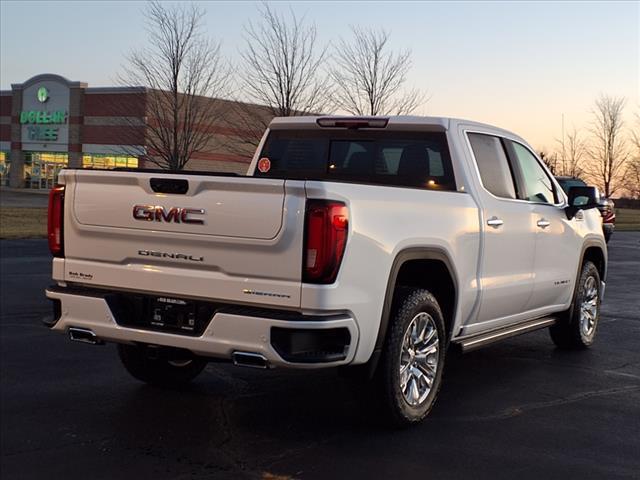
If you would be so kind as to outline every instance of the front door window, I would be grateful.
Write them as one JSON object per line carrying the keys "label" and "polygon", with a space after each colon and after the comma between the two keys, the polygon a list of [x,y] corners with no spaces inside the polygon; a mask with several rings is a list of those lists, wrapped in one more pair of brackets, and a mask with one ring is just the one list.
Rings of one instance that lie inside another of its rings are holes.
{"label": "front door window", "polygon": [[523,199],[531,202],[547,204],[554,204],[557,200],[557,194],[555,191],[552,180],[542,167],[539,162],[531,152],[524,146],[516,142],[509,142],[515,154],[515,162],[517,162],[522,176],[523,186],[523,191],[522,195]]}

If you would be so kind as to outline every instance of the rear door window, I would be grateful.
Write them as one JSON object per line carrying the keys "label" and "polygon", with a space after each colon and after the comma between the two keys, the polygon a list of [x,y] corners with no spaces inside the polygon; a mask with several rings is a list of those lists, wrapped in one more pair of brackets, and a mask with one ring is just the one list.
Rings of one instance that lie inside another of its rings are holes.
{"label": "rear door window", "polygon": [[278,178],[343,181],[447,190],[455,190],[455,182],[445,132],[409,132],[387,131],[383,133],[376,131],[297,131],[275,130],[270,133],[259,158],[268,158],[270,167],[267,171],[256,170],[255,176]]}
{"label": "rear door window", "polygon": [[516,199],[516,192],[514,180],[510,167],[508,159],[501,141],[498,137],[491,135],[475,133],[469,133],[468,136],[476,161],[483,185],[489,192],[498,197],[512,199]]}

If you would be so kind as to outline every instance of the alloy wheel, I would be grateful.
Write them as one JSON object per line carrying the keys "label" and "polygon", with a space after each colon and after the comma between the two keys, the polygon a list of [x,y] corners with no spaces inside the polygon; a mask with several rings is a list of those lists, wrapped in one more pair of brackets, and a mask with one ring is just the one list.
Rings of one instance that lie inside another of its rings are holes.
{"label": "alloy wheel", "polygon": [[598,315],[598,287],[596,283],[596,279],[592,276],[589,276],[585,281],[583,288],[584,292],[582,302],[580,306],[580,324],[581,332],[585,338],[589,338],[594,334]]}
{"label": "alloy wheel", "polygon": [[435,321],[428,313],[420,312],[412,319],[404,335],[400,359],[399,373],[401,391],[406,402],[413,407],[421,405],[427,398],[433,386],[438,368],[439,338]]}

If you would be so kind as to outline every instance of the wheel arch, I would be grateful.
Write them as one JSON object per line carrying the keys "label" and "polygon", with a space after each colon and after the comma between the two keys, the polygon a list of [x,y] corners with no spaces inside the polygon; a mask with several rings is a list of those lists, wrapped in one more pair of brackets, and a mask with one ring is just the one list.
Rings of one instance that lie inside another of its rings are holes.
{"label": "wheel arch", "polygon": [[[429,289],[437,299],[442,309],[448,336],[450,336],[455,318],[458,303],[459,287],[457,276],[451,258],[444,249],[437,247],[410,247],[399,252],[395,257],[389,274],[378,332],[374,349],[370,362],[370,374],[374,373],[382,350],[389,326],[392,309],[398,286],[403,285],[422,287]],[[425,280],[420,274],[425,272],[436,272],[436,276],[429,277]],[[436,280],[445,280],[437,283]]]}
{"label": "wheel arch", "polygon": [[606,281],[607,267],[607,258],[605,251],[600,242],[593,241],[591,242],[586,242],[582,249],[581,262],[580,260],[578,275],[585,261],[590,261],[594,263],[600,275],[602,281]]}
{"label": "wheel arch", "polygon": [[571,314],[579,286],[579,281],[583,266],[585,261],[592,261],[596,266],[600,275],[601,282],[605,282],[607,270],[607,263],[606,244],[596,240],[588,240],[583,244],[580,257],[575,276],[575,282],[568,312]]}

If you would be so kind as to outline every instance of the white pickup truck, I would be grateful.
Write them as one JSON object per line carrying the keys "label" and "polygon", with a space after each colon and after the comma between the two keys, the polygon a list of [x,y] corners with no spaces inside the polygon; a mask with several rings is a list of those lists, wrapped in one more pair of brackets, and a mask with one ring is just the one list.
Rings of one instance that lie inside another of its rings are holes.
{"label": "white pickup truck", "polygon": [[72,340],[91,343],[116,342],[123,364],[134,377],[153,384],[175,385],[190,381],[212,360],[226,360],[242,366],[309,368],[347,366],[366,371],[375,381],[391,419],[402,425],[422,420],[431,409],[442,381],[446,350],[454,345],[464,351],[547,326],[557,347],[582,348],[593,344],[605,285],[607,254],[595,187],[578,187],[565,194],[525,140],[506,130],[464,120],[428,117],[300,117],[274,119],[264,136],[246,176],[209,173],[142,170],[64,170],[50,196],[49,237],[55,284],[45,291],[54,306],[54,317],[45,322],[52,330],[68,334]]}

